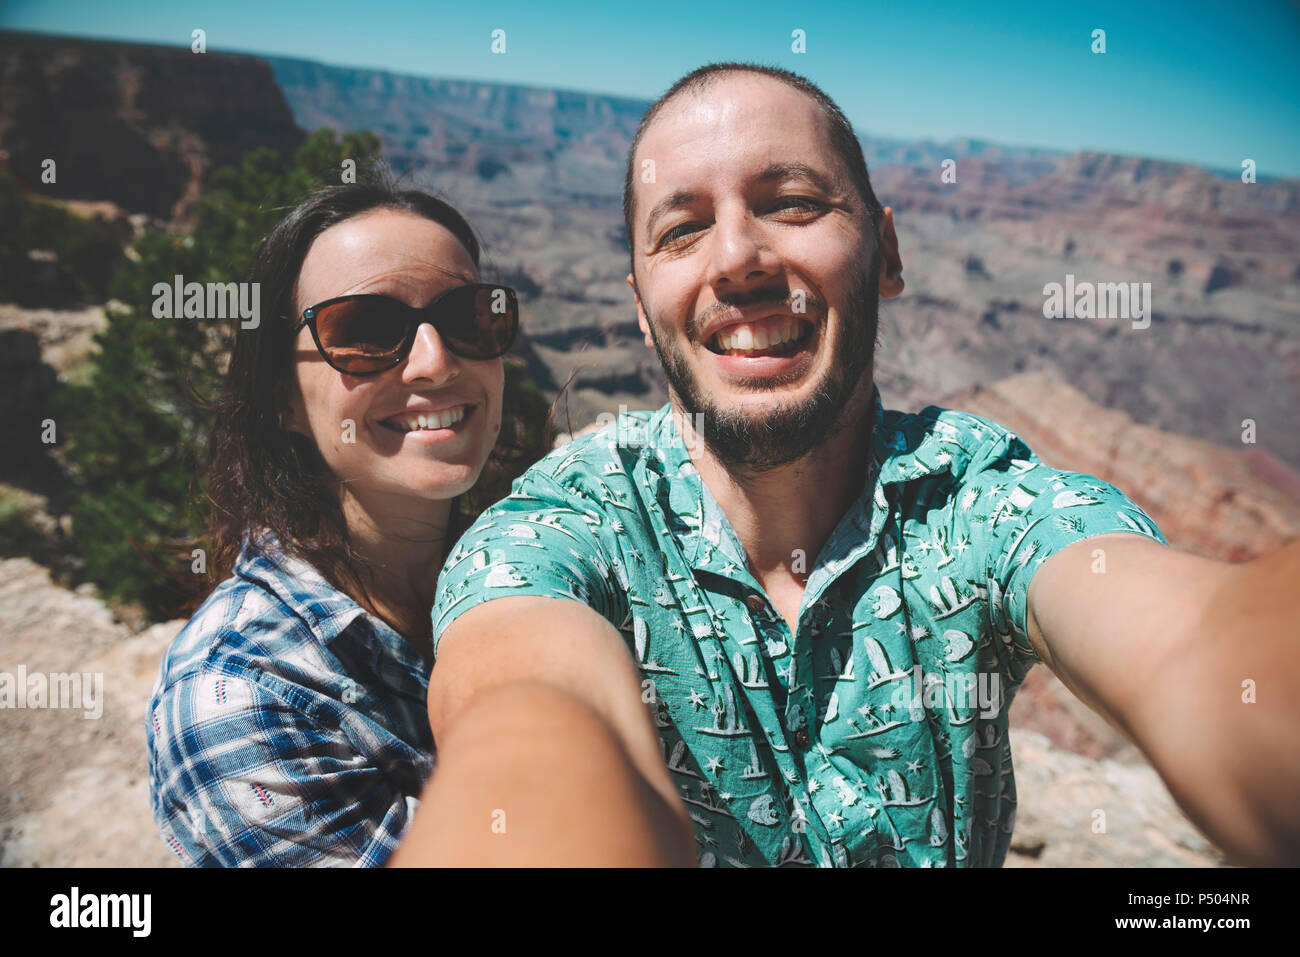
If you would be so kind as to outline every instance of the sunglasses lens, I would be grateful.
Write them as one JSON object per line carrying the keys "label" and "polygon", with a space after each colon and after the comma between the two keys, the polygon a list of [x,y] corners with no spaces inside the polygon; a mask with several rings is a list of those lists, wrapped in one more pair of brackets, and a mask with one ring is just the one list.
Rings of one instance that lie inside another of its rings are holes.
{"label": "sunglasses lens", "polygon": [[[363,295],[327,304],[315,309],[315,331],[319,346],[333,367],[353,375],[377,374],[398,364],[412,345],[412,334],[421,321],[430,321],[430,315],[386,296]],[[433,308],[431,320],[450,352],[470,360],[494,359],[504,354],[512,345],[518,330],[518,303],[514,291],[504,286],[477,284],[455,288],[438,299]]]}
{"label": "sunglasses lens", "polygon": [[335,367],[347,372],[361,374],[389,368],[402,351],[410,328],[410,310],[401,303],[380,297],[366,297],[335,303],[325,307],[316,314],[316,329],[321,347]]}
{"label": "sunglasses lens", "polygon": [[505,286],[471,285],[453,291],[444,298],[439,331],[451,350],[466,359],[491,359],[503,355],[513,343],[518,329],[518,304],[514,291]]}

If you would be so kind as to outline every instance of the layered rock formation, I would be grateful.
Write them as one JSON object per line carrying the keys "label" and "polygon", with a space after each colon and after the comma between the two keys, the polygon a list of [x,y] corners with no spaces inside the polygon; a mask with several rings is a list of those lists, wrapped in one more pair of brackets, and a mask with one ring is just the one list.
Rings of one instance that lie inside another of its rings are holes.
{"label": "layered rock formation", "polygon": [[[1291,426],[1300,395],[1300,183],[1272,180],[1263,166],[1256,184],[1183,164],[1107,155],[1003,147],[977,140],[903,143],[865,135],[863,143],[879,198],[896,209],[907,290],[883,306],[876,378],[901,406],[919,407],[953,392],[1035,370],[1073,384],[1095,402],[1126,412],[1138,423],[1231,446],[1248,418],[1257,422],[1259,448],[1293,468],[1300,468],[1300,432]],[[464,209],[485,241],[489,269],[521,290],[530,374],[551,393],[573,377],[568,403],[575,428],[619,407],[658,406],[666,396],[662,373],[636,327],[620,199],[624,158],[645,101],[520,86],[414,77],[293,60],[190,53],[188,48],[150,47],[0,33],[0,149],[9,148],[14,170],[31,179],[47,154],[66,157],[57,194],[114,200],[130,211],[182,214],[204,167],[230,161],[255,144],[286,150],[301,140],[302,128],[375,129],[394,168],[447,195]],[[1115,318],[1053,320],[1044,317],[1044,287],[1069,277],[1096,283],[1150,283],[1149,326]],[[956,182],[942,181],[943,160],[955,161]],[[94,143],[93,164],[78,143]]]}
{"label": "layered rock formation", "polygon": [[1243,444],[1234,449],[1192,438],[1170,434],[1136,423],[1124,412],[1099,406],[1076,388],[1042,374],[1024,374],[987,386],[976,386],[940,400],[938,404],[980,414],[1013,430],[1050,466],[1094,475],[1121,488],[1153,518],[1172,546],[1223,561],[1242,561],[1272,551],[1300,535],[1300,476],[1257,445]]}
{"label": "layered rock formation", "polygon": [[[246,152],[261,145],[288,154],[304,139],[268,66],[261,59],[217,53],[192,53],[187,43],[176,47],[84,40],[0,31],[0,149],[8,150],[10,170],[23,182],[39,185],[41,195],[90,200],[109,200],[123,208],[165,219],[184,219],[205,174],[215,167],[234,164]],[[54,159],[57,177],[53,184],[41,181],[42,161]]]}
{"label": "layered rock formation", "polygon": [[[878,197],[895,208],[907,291],[883,307],[876,377],[901,406],[918,408],[954,391],[1036,370],[1073,384],[1095,402],[1122,410],[1143,424],[1228,445],[1236,443],[1243,418],[1257,421],[1260,449],[1300,469],[1300,433],[1288,426],[1300,398],[1300,284],[1300,183],[1270,180],[1266,167],[1251,184],[1190,165],[1110,155],[1001,147],[978,140],[901,143],[866,135],[862,139]],[[646,103],[621,98],[404,76],[276,59],[271,64],[301,125],[373,126],[395,164],[460,201],[486,240],[489,259],[523,292],[525,333],[537,347],[529,370],[552,392],[570,379],[569,406],[575,429],[624,403],[634,408],[659,405],[667,395],[657,359],[642,343],[630,290],[620,194],[626,149]],[[1072,274],[1083,282],[1150,282],[1150,325],[1142,330],[1120,319],[1051,320],[1044,317],[1044,286]],[[941,181],[943,160],[955,160],[956,183]]]}

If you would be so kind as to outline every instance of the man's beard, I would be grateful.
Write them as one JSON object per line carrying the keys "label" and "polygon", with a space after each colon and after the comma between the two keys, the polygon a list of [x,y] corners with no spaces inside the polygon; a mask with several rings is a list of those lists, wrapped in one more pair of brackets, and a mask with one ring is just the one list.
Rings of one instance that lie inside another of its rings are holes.
{"label": "man's beard", "polygon": [[[820,344],[832,350],[832,365],[806,400],[782,405],[762,416],[717,406],[701,388],[683,353],[674,344],[661,341],[653,316],[646,316],[667,380],[688,415],[702,424],[702,437],[708,449],[723,464],[743,471],[764,472],[799,460],[836,433],[845,424],[840,420],[865,371],[872,364],[878,326],[880,254],[877,250],[871,266],[863,272],[853,286],[841,320],[838,342]],[[824,324],[822,335],[830,332]]]}

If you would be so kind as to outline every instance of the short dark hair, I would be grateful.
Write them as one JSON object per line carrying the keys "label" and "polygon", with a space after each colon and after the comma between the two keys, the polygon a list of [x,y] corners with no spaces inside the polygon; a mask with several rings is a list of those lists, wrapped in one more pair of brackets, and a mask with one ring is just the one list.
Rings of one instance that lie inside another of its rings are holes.
{"label": "short dark hair", "polygon": [[662,109],[680,93],[700,93],[723,75],[734,73],[750,73],[771,77],[811,97],[821,109],[829,125],[832,146],[846,164],[850,176],[866,206],[873,230],[878,230],[884,210],[874,193],[860,142],[850,123],[834,101],[817,86],[802,76],[781,68],[752,63],[720,62],[699,67],[676,81],[649,109],[641,119],[628,153],[623,194],[623,209],[628,242],[634,263],[635,256],[634,207],[635,159],[637,150],[646,131]]}

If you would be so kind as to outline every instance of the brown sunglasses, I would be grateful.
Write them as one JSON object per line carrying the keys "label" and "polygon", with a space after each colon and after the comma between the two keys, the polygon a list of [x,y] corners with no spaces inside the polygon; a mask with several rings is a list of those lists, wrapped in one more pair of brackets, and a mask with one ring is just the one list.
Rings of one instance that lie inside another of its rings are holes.
{"label": "brown sunglasses", "polygon": [[519,328],[518,296],[512,288],[491,284],[469,284],[453,288],[420,309],[392,297],[378,294],[361,294],[332,298],[305,309],[293,333],[308,325],[321,356],[333,369],[354,377],[375,375],[399,365],[410,354],[419,326],[426,322],[433,325],[452,354],[468,360],[486,360],[500,357],[511,348]]}

